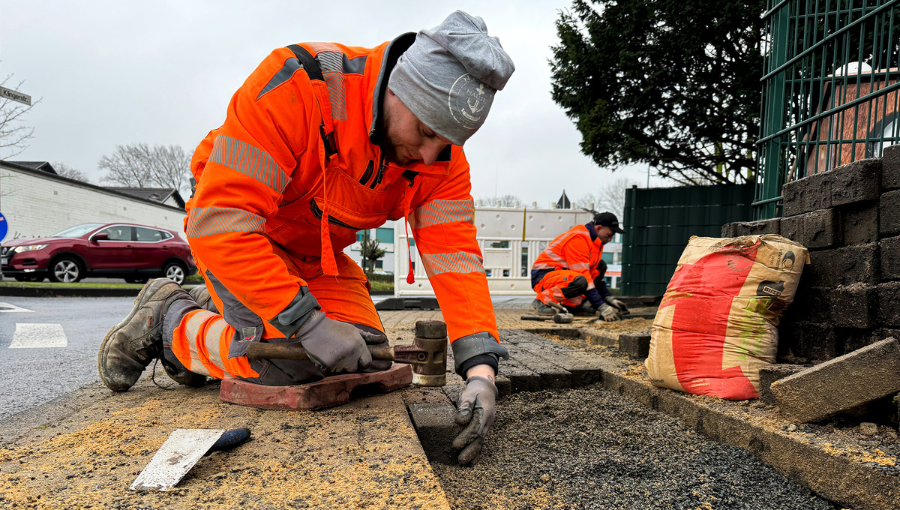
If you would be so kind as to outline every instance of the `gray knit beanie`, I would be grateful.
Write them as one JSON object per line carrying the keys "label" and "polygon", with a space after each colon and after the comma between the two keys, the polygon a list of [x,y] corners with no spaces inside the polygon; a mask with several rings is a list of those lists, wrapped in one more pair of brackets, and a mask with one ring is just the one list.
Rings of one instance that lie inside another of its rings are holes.
{"label": "gray knit beanie", "polygon": [[455,144],[461,146],[483,124],[492,104],[495,91],[502,90],[515,68],[511,59],[501,46],[498,38],[488,36],[486,26],[482,18],[456,10],[434,29],[419,31],[415,41],[399,59],[391,74],[388,86],[420,121]]}

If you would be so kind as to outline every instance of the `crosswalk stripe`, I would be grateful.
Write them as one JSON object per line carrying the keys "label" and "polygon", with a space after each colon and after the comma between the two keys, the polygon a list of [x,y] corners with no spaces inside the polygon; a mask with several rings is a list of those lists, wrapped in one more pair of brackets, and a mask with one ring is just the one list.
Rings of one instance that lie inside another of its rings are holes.
{"label": "crosswalk stripe", "polygon": [[30,310],[13,305],[8,303],[0,302],[0,313],[33,313],[33,310]]}
{"label": "crosswalk stripe", "polygon": [[17,323],[12,343],[10,344],[9,348],[58,348],[67,346],[67,338],[64,332],[61,324],[19,323]]}

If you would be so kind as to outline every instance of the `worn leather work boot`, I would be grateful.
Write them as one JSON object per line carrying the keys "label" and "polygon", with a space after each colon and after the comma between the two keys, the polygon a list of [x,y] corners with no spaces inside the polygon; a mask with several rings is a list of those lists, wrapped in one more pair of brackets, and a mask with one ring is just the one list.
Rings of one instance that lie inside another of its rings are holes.
{"label": "worn leather work boot", "polygon": [[135,384],[146,367],[159,356],[162,350],[163,318],[168,307],[177,299],[190,299],[188,293],[172,280],[162,278],[152,280],[145,285],[135,300],[134,308],[126,318],[110,330],[102,342],[98,356],[98,367],[101,379],[106,386],[117,392],[125,391]]}
{"label": "worn leather work boot", "polygon": [[539,315],[547,315],[552,316],[560,312],[557,309],[545,304],[538,299],[534,299],[531,305],[532,308],[536,310]]}
{"label": "worn leather work boot", "polygon": [[209,293],[207,286],[205,285],[198,285],[189,291],[190,296],[195,300],[200,308],[210,311],[214,313],[220,314],[216,306]]}

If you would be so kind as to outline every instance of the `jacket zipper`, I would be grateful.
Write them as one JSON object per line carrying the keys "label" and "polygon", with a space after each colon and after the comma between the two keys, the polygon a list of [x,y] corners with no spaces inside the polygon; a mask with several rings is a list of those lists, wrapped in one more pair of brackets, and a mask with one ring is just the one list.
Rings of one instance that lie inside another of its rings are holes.
{"label": "jacket zipper", "polygon": [[[329,215],[328,223],[334,225],[349,229],[356,230],[363,230],[363,227],[358,227],[352,226],[338,219],[331,215]],[[310,202],[310,207],[311,211],[316,219],[321,220],[322,218],[322,212],[316,202],[314,198]]]}
{"label": "jacket zipper", "polygon": [[380,158],[379,169],[373,182],[370,187],[371,189],[375,189],[378,184],[380,184],[383,178],[385,170],[385,161],[383,153]]}
{"label": "jacket zipper", "polygon": [[360,184],[364,185],[368,181],[372,174],[374,170],[374,161],[370,160],[366,169],[362,177],[359,182]]}

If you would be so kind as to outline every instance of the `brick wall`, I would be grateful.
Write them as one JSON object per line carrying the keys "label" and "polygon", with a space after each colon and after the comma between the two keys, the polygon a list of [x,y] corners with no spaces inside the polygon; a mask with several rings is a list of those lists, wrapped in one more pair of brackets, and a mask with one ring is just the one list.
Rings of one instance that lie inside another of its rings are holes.
{"label": "brick wall", "polygon": [[778,234],[805,245],[810,251],[811,264],[805,267],[794,302],[787,311],[780,325],[779,360],[789,362],[819,361],[834,358],[888,337],[900,334],[900,146],[885,148],[883,158],[861,160],[834,170],[788,183],[783,187],[784,217],[765,221],[727,224],[722,227],[722,237],[763,234]]}

